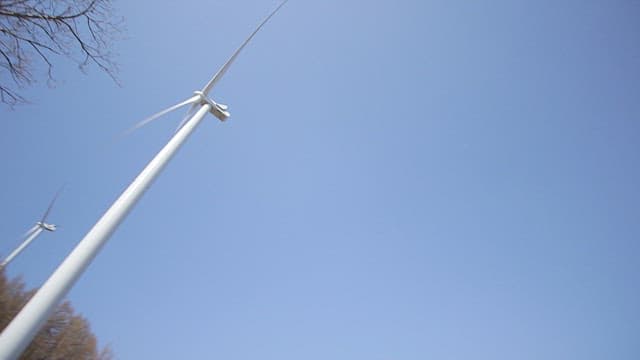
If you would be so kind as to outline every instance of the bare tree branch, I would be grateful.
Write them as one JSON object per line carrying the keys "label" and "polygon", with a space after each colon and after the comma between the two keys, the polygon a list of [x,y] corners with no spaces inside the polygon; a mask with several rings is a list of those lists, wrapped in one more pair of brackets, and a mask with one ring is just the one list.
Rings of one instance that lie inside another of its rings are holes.
{"label": "bare tree branch", "polygon": [[0,0],[0,101],[10,106],[26,102],[25,98],[17,91],[37,81],[38,71],[43,71],[48,82],[53,82],[54,57],[65,57],[77,63],[80,70],[84,72],[88,66],[93,65],[103,71],[118,84],[117,75],[118,66],[114,59],[115,55],[111,50],[113,42],[119,38],[122,32],[122,20],[114,17],[111,0]]}

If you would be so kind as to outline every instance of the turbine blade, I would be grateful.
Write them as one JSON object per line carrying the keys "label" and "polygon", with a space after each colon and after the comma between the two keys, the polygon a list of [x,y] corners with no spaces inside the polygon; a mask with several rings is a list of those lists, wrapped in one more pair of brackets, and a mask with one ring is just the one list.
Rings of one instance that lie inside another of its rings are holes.
{"label": "turbine blade", "polygon": [[196,104],[194,103],[189,109],[180,123],[175,130],[175,132],[178,132],[184,125],[193,115],[194,114],[198,104]]}
{"label": "turbine blade", "polygon": [[275,14],[288,0],[284,0],[270,15],[266,17],[244,42],[233,54],[227,61],[218,71],[214,76],[205,86],[202,91],[205,96],[207,96],[209,92],[213,87],[223,76],[239,54],[255,35]]}
{"label": "turbine blade", "polygon": [[59,195],[63,190],[65,186],[66,185],[62,185],[55,194],[48,207],[41,219],[40,222],[44,223],[50,212]]}
{"label": "turbine blade", "polygon": [[196,95],[189,98],[179,103],[161,111],[139,122],[129,129],[125,131],[123,135],[128,135],[140,128],[155,120],[160,117],[181,107],[187,105],[196,101],[200,98]]}
{"label": "turbine blade", "polygon": [[32,234],[32,233],[40,226],[36,224],[23,234],[22,237],[23,239],[26,238]]}

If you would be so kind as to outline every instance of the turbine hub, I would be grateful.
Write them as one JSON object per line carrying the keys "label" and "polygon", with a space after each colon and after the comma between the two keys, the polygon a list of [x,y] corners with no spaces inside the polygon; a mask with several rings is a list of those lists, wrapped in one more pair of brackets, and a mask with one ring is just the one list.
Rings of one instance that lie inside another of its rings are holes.
{"label": "turbine hub", "polygon": [[217,118],[221,121],[225,121],[231,115],[227,110],[228,106],[223,104],[219,104],[214,101],[206,96],[202,91],[194,91],[195,95],[199,96],[199,100],[201,105],[208,104],[212,107],[211,108],[210,112]]}
{"label": "turbine hub", "polygon": [[42,229],[53,232],[54,231],[58,228],[57,227],[55,224],[50,224],[43,222],[39,222],[36,224],[42,228]]}

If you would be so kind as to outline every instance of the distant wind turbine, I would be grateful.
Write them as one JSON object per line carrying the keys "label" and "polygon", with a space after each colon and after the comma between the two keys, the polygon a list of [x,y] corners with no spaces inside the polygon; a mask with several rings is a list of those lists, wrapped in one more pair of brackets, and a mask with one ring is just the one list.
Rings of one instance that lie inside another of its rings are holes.
{"label": "distant wind turbine", "polygon": [[21,244],[0,263],[0,269],[5,267],[45,230],[52,232],[56,230],[57,226],[53,224],[47,223],[46,220],[53,207],[53,206],[59,195],[63,188],[57,191],[50,203],[47,209],[40,220],[31,228],[24,234],[22,238],[24,239]]}
{"label": "distant wind turbine", "polygon": [[16,360],[32,340],[38,330],[90,263],[115,230],[176,152],[198,125],[207,113],[211,112],[222,121],[229,117],[226,106],[215,102],[206,96],[226,72],[241,51],[263,26],[288,0],[285,0],[268,16],[233,54],[201,91],[195,92],[195,95],[186,100],[145,119],[134,128],[138,128],[169,112],[190,104],[192,105],[187,117],[170,140],[148,164],[97,222],[0,335],[0,360]]}

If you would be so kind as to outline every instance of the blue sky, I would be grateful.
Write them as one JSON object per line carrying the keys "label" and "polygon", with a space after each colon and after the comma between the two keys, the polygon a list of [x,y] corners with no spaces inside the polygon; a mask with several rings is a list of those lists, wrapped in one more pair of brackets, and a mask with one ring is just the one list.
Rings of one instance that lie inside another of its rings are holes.
{"label": "blue sky", "polygon": [[[397,1],[290,1],[255,38],[211,95],[230,106],[232,117],[224,124],[209,116],[118,230],[68,296],[77,310],[87,316],[102,343],[110,343],[118,358],[333,359],[637,359],[640,355],[640,242],[640,100],[640,1]],[[205,1],[187,0],[179,2],[119,2],[115,5],[126,20],[128,38],[118,43],[122,88],[94,68],[85,76],[63,60],[56,63],[57,88],[40,85],[24,91],[34,104],[0,112],[1,215],[0,250],[6,254],[43,211],[60,184],[69,182],[50,219],[63,229],[43,236],[10,265],[9,275],[22,274],[30,286],[40,285],[172,133],[183,112],[167,117],[116,143],[112,139],[140,119],[183,99],[202,86],[277,2],[269,0]]]}

